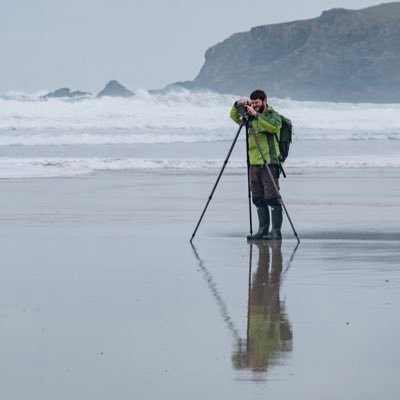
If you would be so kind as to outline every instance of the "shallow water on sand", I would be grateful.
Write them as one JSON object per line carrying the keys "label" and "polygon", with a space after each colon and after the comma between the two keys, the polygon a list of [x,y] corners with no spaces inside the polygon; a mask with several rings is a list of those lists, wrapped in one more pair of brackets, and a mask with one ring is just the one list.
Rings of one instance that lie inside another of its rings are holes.
{"label": "shallow water on sand", "polygon": [[372,170],[340,172],[328,169],[322,173],[305,171],[292,175],[283,185],[284,198],[302,242],[297,249],[289,225],[285,223],[283,245],[263,243],[250,245],[244,238],[248,230],[247,197],[243,173],[228,173],[224,178],[191,247],[188,241],[216,177],[209,173],[178,173],[164,172],[108,173],[82,178],[16,181],[3,182],[0,203],[0,234],[3,260],[0,275],[0,386],[5,399],[90,399],[131,398],[166,399],[240,398],[377,399],[395,399],[400,388],[397,377],[400,370],[399,323],[396,317],[400,302],[399,190],[397,170]]}

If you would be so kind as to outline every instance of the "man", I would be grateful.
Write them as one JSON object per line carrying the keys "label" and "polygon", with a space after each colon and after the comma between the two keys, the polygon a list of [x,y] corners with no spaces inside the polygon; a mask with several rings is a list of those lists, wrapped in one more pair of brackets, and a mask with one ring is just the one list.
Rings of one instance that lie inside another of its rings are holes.
{"label": "man", "polygon": [[[280,115],[274,111],[272,107],[267,104],[267,97],[265,92],[261,90],[255,90],[250,94],[250,99],[242,98],[235,103],[231,110],[230,116],[237,124],[241,124],[241,116],[238,111],[237,107],[240,102],[246,108],[246,112],[250,117],[248,141],[248,155],[250,166],[249,172],[251,193],[253,202],[256,207],[259,221],[259,231],[253,235],[246,237],[251,240],[281,240],[282,212],[282,208],[279,194],[275,189],[272,181],[267,169],[264,165],[264,161],[252,133],[254,133],[260,146],[276,184],[279,190],[280,157],[279,140],[282,123]],[[270,223],[270,219],[272,220],[272,228],[269,232]],[[271,207],[271,218],[270,218],[269,207]]]}

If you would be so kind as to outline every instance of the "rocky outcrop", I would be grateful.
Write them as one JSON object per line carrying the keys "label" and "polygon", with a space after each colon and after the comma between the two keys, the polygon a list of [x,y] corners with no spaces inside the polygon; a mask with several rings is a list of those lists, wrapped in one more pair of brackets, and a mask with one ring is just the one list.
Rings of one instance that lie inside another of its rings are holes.
{"label": "rocky outcrop", "polygon": [[92,96],[92,94],[88,92],[83,92],[78,90],[76,91],[72,91],[68,88],[61,88],[59,89],[54,91],[47,94],[42,97],[46,99],[51,98],[72,98],[85,97]]}
{"label": "rocky outcrop", "polygon": [[118,82],[115,80],[110,80],[102,91],[98,93],[97,97],[109,96],[112,97],[131,97],[135,95],[134,93],[127,89]]}
{"label": "rocky outcrop", "polygon": [[207,50],[204,64],[199,74],[190,84],[224,93],[232,93],[246,95],[256,88],[265,88],[270,96],[307,100],[362,102],[400,102],[400,2],[379,5],[360,10],[334,9],[323,12],[320,17],[301,21],[255,27],[248,32],[234,34],[229,38]]}
{"label": "rocky outcrop", "polygon": [[172,92],[187,90],[191,92],[199,92],[207,90],[205,87],[200,85],[193,81],[179,81],[166,86],[163,89],[159,89],[149,90],[148,93],[153,95],[160,94],[166,94]]}

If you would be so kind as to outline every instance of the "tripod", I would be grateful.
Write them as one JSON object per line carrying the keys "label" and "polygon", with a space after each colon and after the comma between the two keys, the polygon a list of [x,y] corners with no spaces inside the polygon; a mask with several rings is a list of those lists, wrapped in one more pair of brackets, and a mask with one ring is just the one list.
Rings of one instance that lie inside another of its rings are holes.
{"label": "tripod", "polygon": [[252,235],[252,226],[251,203],[250,183],[249,166],[250,168],[248,141],[249,132],[251,132],[261,156],[263,160],[263,167],[266,168],[275,190],[278,195],[278,200],[281,204],[289,221],[296,239],[300,244],[300,240],[298,236],[283,200],[267,161],[263,153],[258,139],[254,132],[249,130],[250,120],[250,116],[246,113],[242,115],[242,120],[238,130],[235,136],[226,158],[206,204],[190,240],[191,244],[197,231],[215,191],[218,184],[224,171],[242,128],[245,127],[246,133],[247,166],[248,188],[249,211],[250,223],[250,235]]}

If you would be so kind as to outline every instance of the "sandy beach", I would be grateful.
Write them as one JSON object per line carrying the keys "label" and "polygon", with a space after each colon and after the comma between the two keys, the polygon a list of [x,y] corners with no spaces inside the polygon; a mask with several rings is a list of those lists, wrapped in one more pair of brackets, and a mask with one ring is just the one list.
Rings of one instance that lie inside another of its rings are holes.
{"label": "sandy beach", "polygon": [[226,171],[191,247],[189,240],[217,176],[218,170],[190,171],[156,170],[106,172],[74,178],[3,180],[0,208],[2,259],[0,301],[0,382],[2,398],[9,400],[34,399],[201,399],[205,398],[258,399],[270,396],[282,399],[304,398],[313,399],[395,399],[400,386],[397,377],[400,369],[399,324],[395,316],[400,305],[400,233],[399,172],[397,168],[288,170],[288,179],[282,182],[282,194],[302,242],[293,255],[296,244],[289,225],[285,220],[282,246],[263,244],[250,246],[244,238],[249,229],[245,175],[242,170]]}

